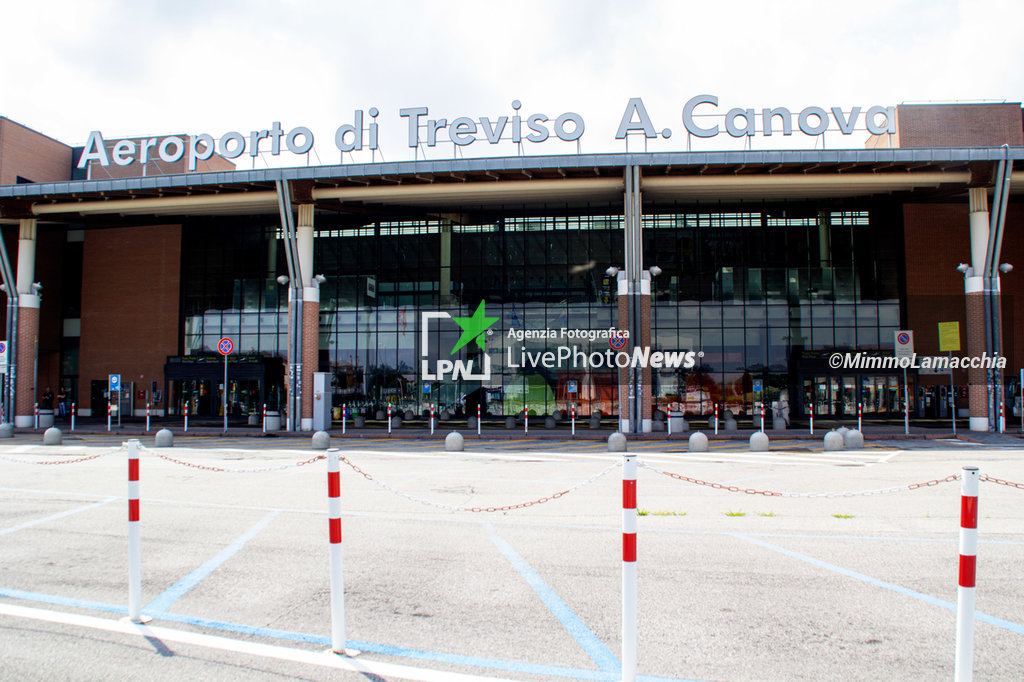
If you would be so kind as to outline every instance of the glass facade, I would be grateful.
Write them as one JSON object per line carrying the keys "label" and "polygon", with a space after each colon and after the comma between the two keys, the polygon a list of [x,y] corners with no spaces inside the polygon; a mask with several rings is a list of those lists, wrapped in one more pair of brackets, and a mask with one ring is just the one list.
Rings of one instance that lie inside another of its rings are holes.
{"label": "glass facade", "polygon": [[[320,369],[334,375],[334,403],[371,413],[387,404],[420,414],[432,404],[454,413],[517,414],[527,405],[531,414],[550,414],[576,403],[580,414],[618,411],[618,377],[616,369],[521,368],[521,355],[570,345],[585,353],[608,350],[607,338],[565,340],[556,333],[562,329],[604,330],[618,326],[615,281],[605,271],[624,262],[622,218],[616,215],[506,216],[461,223],[436,219],[385,221],[353,226],[331,213],[316,214],[315,271],[328,279],[320,287]],[[681,210],[643,216],[644,265],[662,268],[652,287],[652,344],[655,350],[702,351],[696,369],[655,373],[652,387],[658,408],[708,415],[716,401],[737,414],[749,413],[756,402],[791,396],[794,406],[814,399],[821,353],[833,349],[870,350],[892,346],[892,331],[900,325],[901,223],[884,211],[800,206],[775,209]],[[183,248],[182,355],[214,355],[219,338],[230,335],[241,353],[285,360],[287,345],[287,291],[274,280],[286,271],[282,237],[273,218],[261,222],[194,222],[185,226]],[[479,362],[484,351],[491,357],[492,379],[423,382],[420,377],[423,337],[432,349],[454,347],[462,331],[451,320],[442,320],[421,334],[421,314],[430,310],[471,317],[482,300],[495,323],[488,331],[483,352],[471,343],[451,357]],[[887,396],[889,382],[853,376],[848,382]],[[556,329],[552,338],[522,338],[517,331]]]}

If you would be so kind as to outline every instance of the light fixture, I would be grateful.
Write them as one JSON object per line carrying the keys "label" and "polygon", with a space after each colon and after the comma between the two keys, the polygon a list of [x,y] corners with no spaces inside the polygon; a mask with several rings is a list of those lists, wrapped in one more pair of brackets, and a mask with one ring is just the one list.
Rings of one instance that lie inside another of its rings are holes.
{"label": "light fixture", "polygon": [[970,267],[967,263],[960,263],[956,268],[956,270],[965,275],[970,268]]}
{"label": "light fixture", "polygon": [[5,293],[7,292],[7,288],[5,284],[0,283],[0,291],[4,292]]}
{"label": "light fixture", "polygon": [[326,276],[322,274],[319,274],[314,276],[313,280],[318,284],[322,284],[327,281],[327,280]]}
{"label": "light fixture", "polygon": [[1001,263],[998,268],[1001,273],[1006,274],[1013,270],[1013,265],[1009,263]]}
{"label": "light fixture", "polygon": [[43,288],[42,284],[38,282],[34,282],[31,286],[32,289],[35,294],[40,294]]}
{"label": "light fixture", "polygon": [[276,278],[276,280],[281,286],[288,284],[290,280],[288,276],[286,275],[281,275]]}
{"label": "light fixture", "polygon": [[605,271],[608,276],[613,277],[617,275],[620,269],[614,266],[610,266]]}
{"label": "light fixture", "polygon": [[663,270],[659,266],[655,265],[648,269],[652,277],[656,277],[662,274]]}

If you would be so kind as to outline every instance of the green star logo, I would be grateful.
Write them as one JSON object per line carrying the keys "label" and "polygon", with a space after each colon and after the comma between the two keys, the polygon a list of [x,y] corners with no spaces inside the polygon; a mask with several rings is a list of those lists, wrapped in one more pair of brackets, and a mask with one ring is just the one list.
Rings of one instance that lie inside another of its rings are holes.
{"label": "green star logo", "polygon": [[488,328],[498,321],[498,317],[487,317],[485,310],[485,301],[481,300],[479,306],[471,317],[452,317],[453,321],[461,327],[463,331],[458,341],[451,351],[452,355],[474,340],[481,350],[485,349],[483,337]]}

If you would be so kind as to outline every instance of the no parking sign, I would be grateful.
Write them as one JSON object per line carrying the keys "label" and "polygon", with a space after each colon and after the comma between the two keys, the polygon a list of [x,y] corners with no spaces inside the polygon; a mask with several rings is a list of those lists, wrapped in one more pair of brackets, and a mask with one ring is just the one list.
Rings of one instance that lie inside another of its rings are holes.
{"label": "no parking sign", "polygon": [[894,332],[895,341],[894,348],[896,357],[912,359],[914,355],[914,343],[912,330],[898,330]]}

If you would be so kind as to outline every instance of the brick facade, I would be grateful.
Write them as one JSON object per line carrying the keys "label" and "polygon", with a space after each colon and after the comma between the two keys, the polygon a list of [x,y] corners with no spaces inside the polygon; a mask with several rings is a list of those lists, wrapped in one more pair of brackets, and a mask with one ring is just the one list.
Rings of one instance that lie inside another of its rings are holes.
{"label": "brick facade", "polygon": [[166,357],[178,354],[181,239],[181,225],[152,226],[85,230],[83,256],[79,407],[92,410],[89,386],[93,380],[105,381],[109,373],[120,373],[123,383],[138,382],[148,387],[153,380],[163,389]]}

